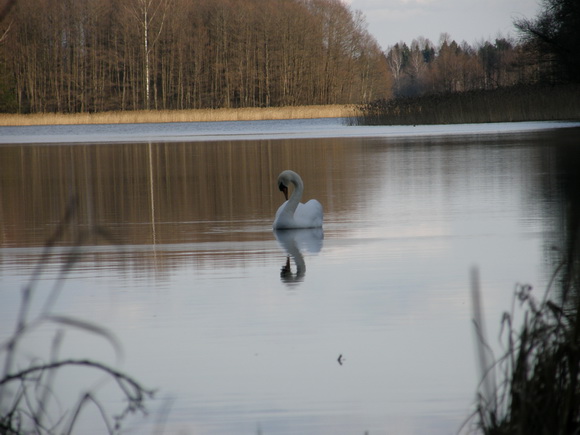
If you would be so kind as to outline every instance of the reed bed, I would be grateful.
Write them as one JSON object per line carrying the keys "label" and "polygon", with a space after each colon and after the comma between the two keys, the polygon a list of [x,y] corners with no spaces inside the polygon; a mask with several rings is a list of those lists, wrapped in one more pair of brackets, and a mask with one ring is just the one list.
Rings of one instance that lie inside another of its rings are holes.
{"label": "reed bed", "polygon": [[301,119],[351,117],[360,115],[357,105],[314,105],[312,106],[297,106],[258,108],[213,109],[165,110],[115,111],[94,113],[77,113],[73,114],[55,113],[13,114],[0,114],[0,125],[7,126],[40,125],[89,124],[153,123],[184,122],[246,121],[260,120]]}
{"label": "reed bed", "polygon": [[[499,359],[494,360],[486,340],[483,324],[476,320],[482,316],[477,313],[479,286],[477,277],[472,283],[475,311],[474,319],[478,338],[478,349],[482,378],[474,415],[476,432],[488,435],[555,435],[580,434],[580,325],[578,287],[578,260],[561,263],[554,275],[552,284],[558,280],[558,275],[563,274],[561,291],[555,294],[550,285],[541,298],[534,296],[531,285],[517,285],[511,311],[504,314],[502,324],[504,353]],[[521,322],[515,318],[521,317]]]}
{"label": "reed bed", "polygon": [[361,115],[353,119],[353,123],[360,125],[402,125],[479,123],[562,120],[580,120],[580,85],[559,85],[557,86],[519,86],[489,90],[483,90],[442,94],[434,94],[417,97],[398,98],[389,100],[379,100],[360,107]]}

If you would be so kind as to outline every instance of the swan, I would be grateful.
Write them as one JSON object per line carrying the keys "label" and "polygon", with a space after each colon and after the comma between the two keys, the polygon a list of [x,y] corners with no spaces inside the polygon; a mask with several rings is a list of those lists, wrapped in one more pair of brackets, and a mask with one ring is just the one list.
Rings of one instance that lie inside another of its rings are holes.
{"label": "swan", "polygon": [[[286,200],[277,210],[273,226],[274,229],[289,229],[312,228],[318,228],[322,227],[323,219],[323,208],[319,201],[312,199],[305,203],[300,203],[304,188],[303,182],[301,178],[296,172],[289,170],[284,170],[278,177],[277,184],[280,190],[284,193]],[[290,184],[294,184],[294,191],[288,199],[288,189]]]}

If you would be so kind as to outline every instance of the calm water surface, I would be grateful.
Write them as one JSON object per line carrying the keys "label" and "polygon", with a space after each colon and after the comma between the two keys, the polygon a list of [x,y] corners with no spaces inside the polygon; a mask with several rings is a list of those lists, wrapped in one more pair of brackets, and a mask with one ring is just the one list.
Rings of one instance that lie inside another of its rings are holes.
{"label": "calm water surface", "polygon": [[[158,391],[146,417],[128,420],[129,433],[153,433],[157,421],[165,419],[163,433],[230,434],[269,434],[456,433],[473,409],[478,380],[471,323],[469,269],[479,267],[489,336],[495,344],[503,311],[510,309],[515,284],[529,283],[542,292],[558,258],[553,248],[563,243],[561,178],[580,137],[578,125],[477,126],[472,129],[447,127],[413,136],[411,128],[394,130],[339,126],[335,121],[285,122],[278,124],[215,123],[207,136],[160,142],[154,128],[134,126],[126,143],[116,127],[106,126],[52,131],[49,127],[5,130],[0,151],[0,338],[3,342],[14,328],[21,292],[41,258],[46,240],[55,232],[72,197],[77,199],[74,216],[47,259],[34,289],[31,318],[44,308],[67,261],[75,257],[75,266],[66,273],[51,312],[102,325],[113,332],[123,347],[122,362],[106,339],[81,331],[67,329],[59,353],[64,357],[90,358],[116,365]],[[316,197],[325,208],[324,230],[272,233],[272,219],[283,198],[275,184],[278,173],[288,167],[300,173],[305,183],[305,200]],[[85,389],[93,388],[114,414],[121,400],[110,383],[74,371],[56,382],[61,405],[53,410],[55,418]],[[48,325],[33,332],[19,353],[22,367],[34,357],[48,360],[56,327]],[[97,413],[88,409],[79,425],[79,433],[103,433]],[[176,126],[190,133],[196,127]]]}

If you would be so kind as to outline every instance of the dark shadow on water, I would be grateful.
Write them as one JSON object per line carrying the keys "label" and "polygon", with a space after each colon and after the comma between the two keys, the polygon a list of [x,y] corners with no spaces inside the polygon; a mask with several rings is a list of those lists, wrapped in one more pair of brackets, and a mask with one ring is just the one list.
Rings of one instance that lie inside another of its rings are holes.
{"label": "dark shadow on water", "polygon": [[[322,228],[315,228],[311,229],[301,229],[273,230],[276,239],[287,255],[286,263],[282,267],[280,274],[282,282],[290,286],[296,285],[300,283],[304,280],[306,272],[306,264],[302,252],[317,253],[322,249],[324,236]],[[293,258],[296,268],[296,272],[292,271],[290,258]]]}
{"label": "dark shadow on water", "polygon": [[[502,343],[506,351],[492,362],[487,358],[488,350],[482,322],[478,321],[477,310],[474,319],[478,340],[482,380],[478,393],[475,426],[480,433],[497,435],[508,434],[565,434],[580,433],[580,180],[580,152],[576,138],[561,131],[563,137],[558,146],[554,146],[547,162],[554,165],[555,177],[545,185],[544,191],[549,193],[556,215],[550,256],[554,257],[553,274],[546,289],[535,290],[531,285],[517,285],[511,310],[505,313],[502,319]],[[472,285],[475,294],[474,305],[478,305],[479,281],[474,277]],[[521,318],[521,322],[514,321],[516,313]]]}

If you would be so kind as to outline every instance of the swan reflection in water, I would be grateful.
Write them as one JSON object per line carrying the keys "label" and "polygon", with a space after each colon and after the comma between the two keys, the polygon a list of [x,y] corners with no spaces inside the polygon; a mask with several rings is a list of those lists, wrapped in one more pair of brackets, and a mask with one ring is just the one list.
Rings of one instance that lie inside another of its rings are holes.
{"label": "swan reflection in water", "polygon": [[[282,268],[280,275],[282,282],[289,285],[297,284],[303,281],[306,271],[306,265],[302,252],[317,253],[322,249],[324,236],[322,228],[310,228],[306,229],[288,229],[282,230],[274,229],[274,234],[280,246],[286,251],[287,255],[286,262]],[[292,257],[296,266],[296,272],[292,273],[290,257]]]}

